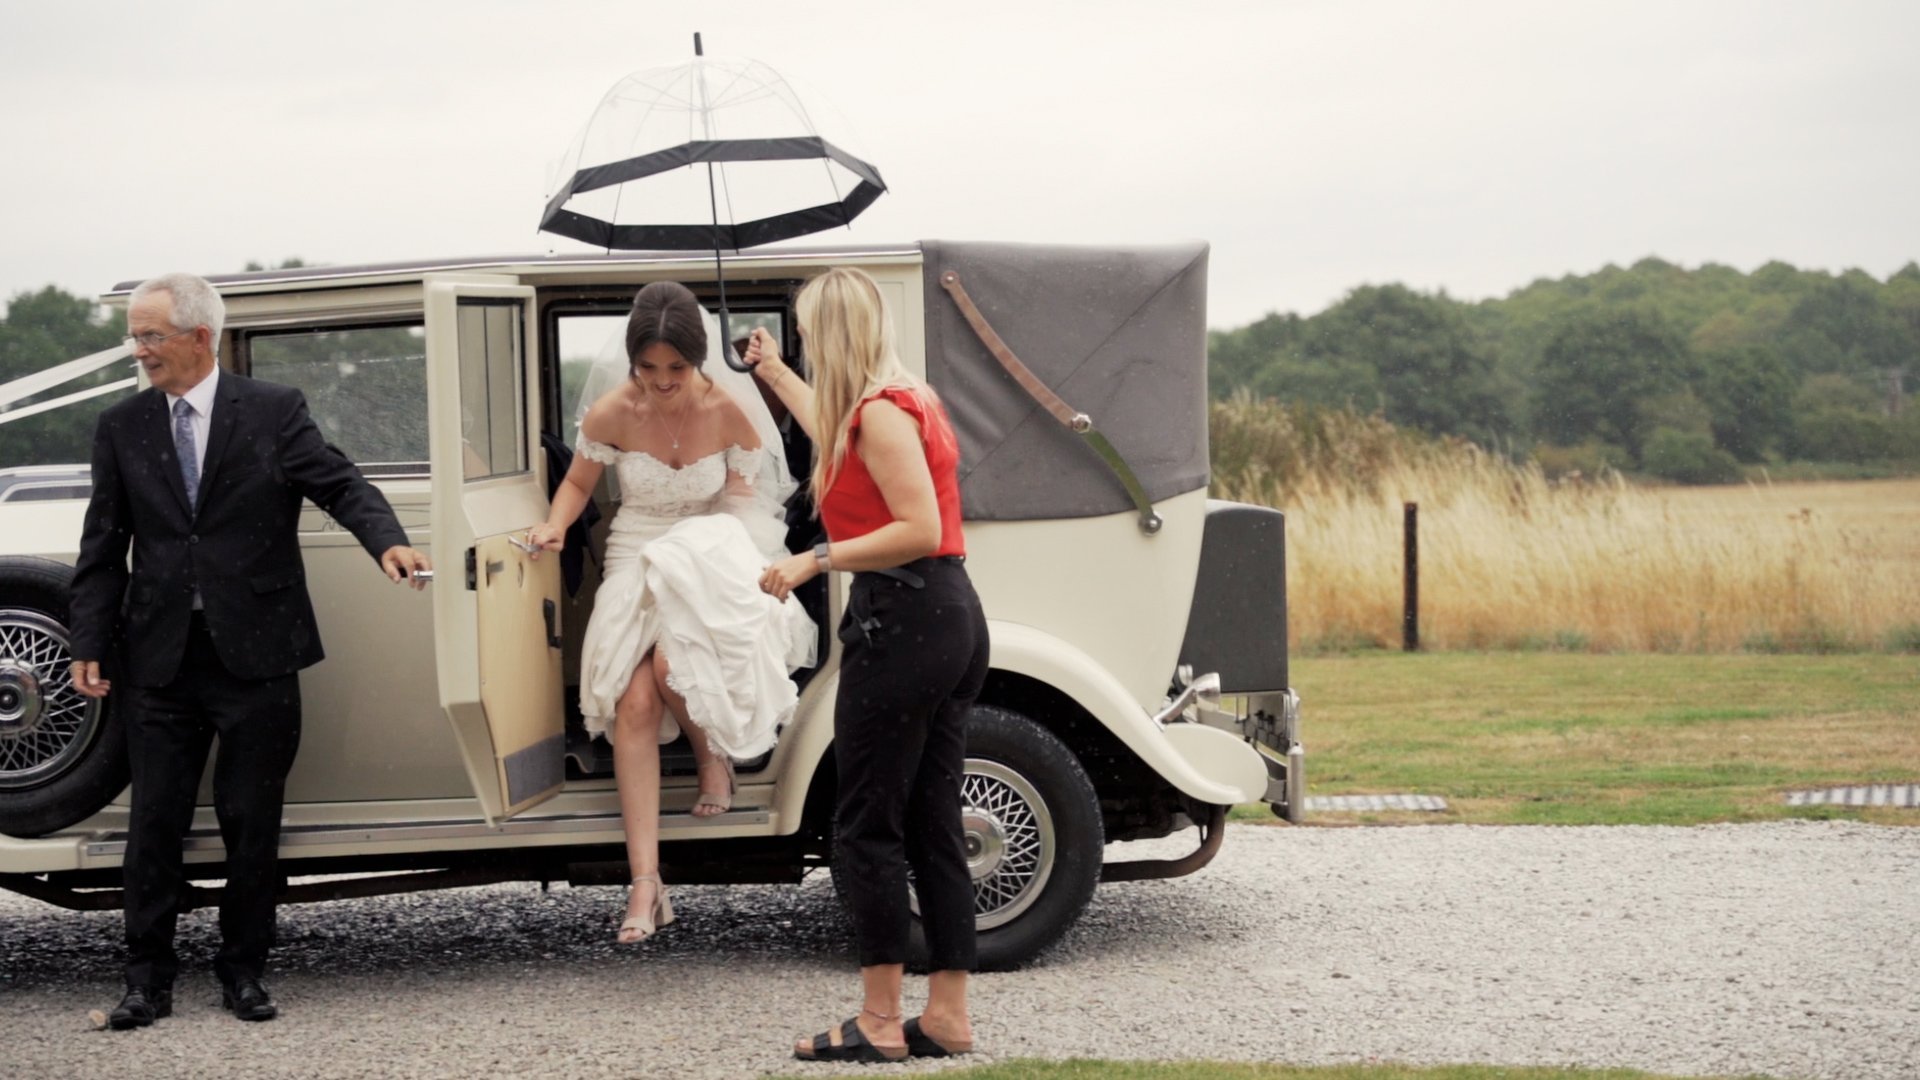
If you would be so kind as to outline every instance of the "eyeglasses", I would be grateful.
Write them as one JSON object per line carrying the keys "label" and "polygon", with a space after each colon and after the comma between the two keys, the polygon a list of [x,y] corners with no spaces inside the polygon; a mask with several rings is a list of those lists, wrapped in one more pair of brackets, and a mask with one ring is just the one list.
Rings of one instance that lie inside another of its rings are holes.
{"label": "eyeglasses", "polygon": [[170,334],[160,334],[156,332],[148,332],[123,338],[123,344],[129,351],[144,346],[149,349],[155,348],[166,341],[179,336],[193,333],[197,327],[178,331]]}

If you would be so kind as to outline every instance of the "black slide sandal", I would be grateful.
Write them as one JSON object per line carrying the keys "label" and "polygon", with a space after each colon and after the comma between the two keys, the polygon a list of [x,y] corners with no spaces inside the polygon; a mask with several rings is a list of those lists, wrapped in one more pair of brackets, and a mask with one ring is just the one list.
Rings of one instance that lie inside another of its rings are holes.
{"label": "black slide sandal", "polygon": [[909,1055],[913,1057],[940,1058],[970,1053],[972,1049],[972,1043],[948,1045],[940,1042],[924,1032],[921,1027],[919,1016],[905,1021],[904,1027]]}
{"label": "black slide sandal", "polygon": [[876,1046],[868,1040],[858,1026],[856,1019],[850,1018],[840,1025],[841,1044],[832,1044],[830,1031],[817,1034],[812,1041],[811,1053],[803,1053],[796,1048],[794,1055],[798,1060],[871,1063],[896,1063],[908,1060],[910,1053],[908,1047],[884,1048]]}

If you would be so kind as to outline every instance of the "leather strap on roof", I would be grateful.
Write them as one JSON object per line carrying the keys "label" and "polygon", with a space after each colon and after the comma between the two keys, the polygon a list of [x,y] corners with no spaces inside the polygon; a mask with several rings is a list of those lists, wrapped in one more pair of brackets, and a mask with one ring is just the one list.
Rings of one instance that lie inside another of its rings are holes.
{"label": "leather strap on roof", "polygon": [[1157,534],[1163,523],[1131,468],[1094,424],[1089,414],[1074,410],[1021,361],[987,321],[964,288],[956,271],[946,270],[940,274],[940,282],[980,341],[1013,379],[1042,407],[1064,426],[1079,436],[1109,467],[1126,490],[1140,516],[1140,529],[1148,535]]}

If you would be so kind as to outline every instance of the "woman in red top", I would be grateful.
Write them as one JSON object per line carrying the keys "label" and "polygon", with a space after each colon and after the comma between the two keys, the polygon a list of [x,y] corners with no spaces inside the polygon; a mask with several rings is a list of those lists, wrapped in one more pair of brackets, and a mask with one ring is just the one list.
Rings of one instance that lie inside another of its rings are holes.
{"label": "woman in red top", "polygon": [[[844,645],[834,716],[838,795],[834,851],[856,931],[865,998],[860,1015],[795,1047],[796,1057],[812,1060],[890,1061],[967,1052],[973,1043],[965,993],[975,958],[974,890],[968,871],[959,810],[968,716],[988,671],[987,623],[965,569],[958,489],[958,445],[939,399],[904,369],[893,345],[893,322],[876,282],[858,269],[834,269],[808,282],[795,301],[799,330],[807,345],[814,382],[811,387],[784,365],[771,335],[755,329],[746,358],[802,424],[817,448],[813,483],[829,542],[771,565],[760,584],[777,599],[826,569],[854,571],[839,635]],[[908,866],[912,869],[930,953],[929,999],[923,1014],[902,1024],[901,987],[909,933]]]}

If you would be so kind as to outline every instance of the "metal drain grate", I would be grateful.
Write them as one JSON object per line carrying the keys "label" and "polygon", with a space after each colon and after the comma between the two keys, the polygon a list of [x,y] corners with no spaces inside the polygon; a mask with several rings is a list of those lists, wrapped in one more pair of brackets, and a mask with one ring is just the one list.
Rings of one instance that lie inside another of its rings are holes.
{"label": "metal drain grate", "polygon": [[1387,794],[1383,795],[1352,795],[1310,796],[1305,799],[1307,812],[1356,812],[1398,810],[1409,811],[1443,811],[1447,809],[1446,799],[1438,796],[1414,794]]}
{"label": "metal drain grate", "polygon": [[1789,806],[1827,805],[1857,807],[1894,807],[1909,808],[1920,807],[1920,784],[1878,784],[1874,785],[1858,785],[1808,791],[1787,792],[1784,799]]}

